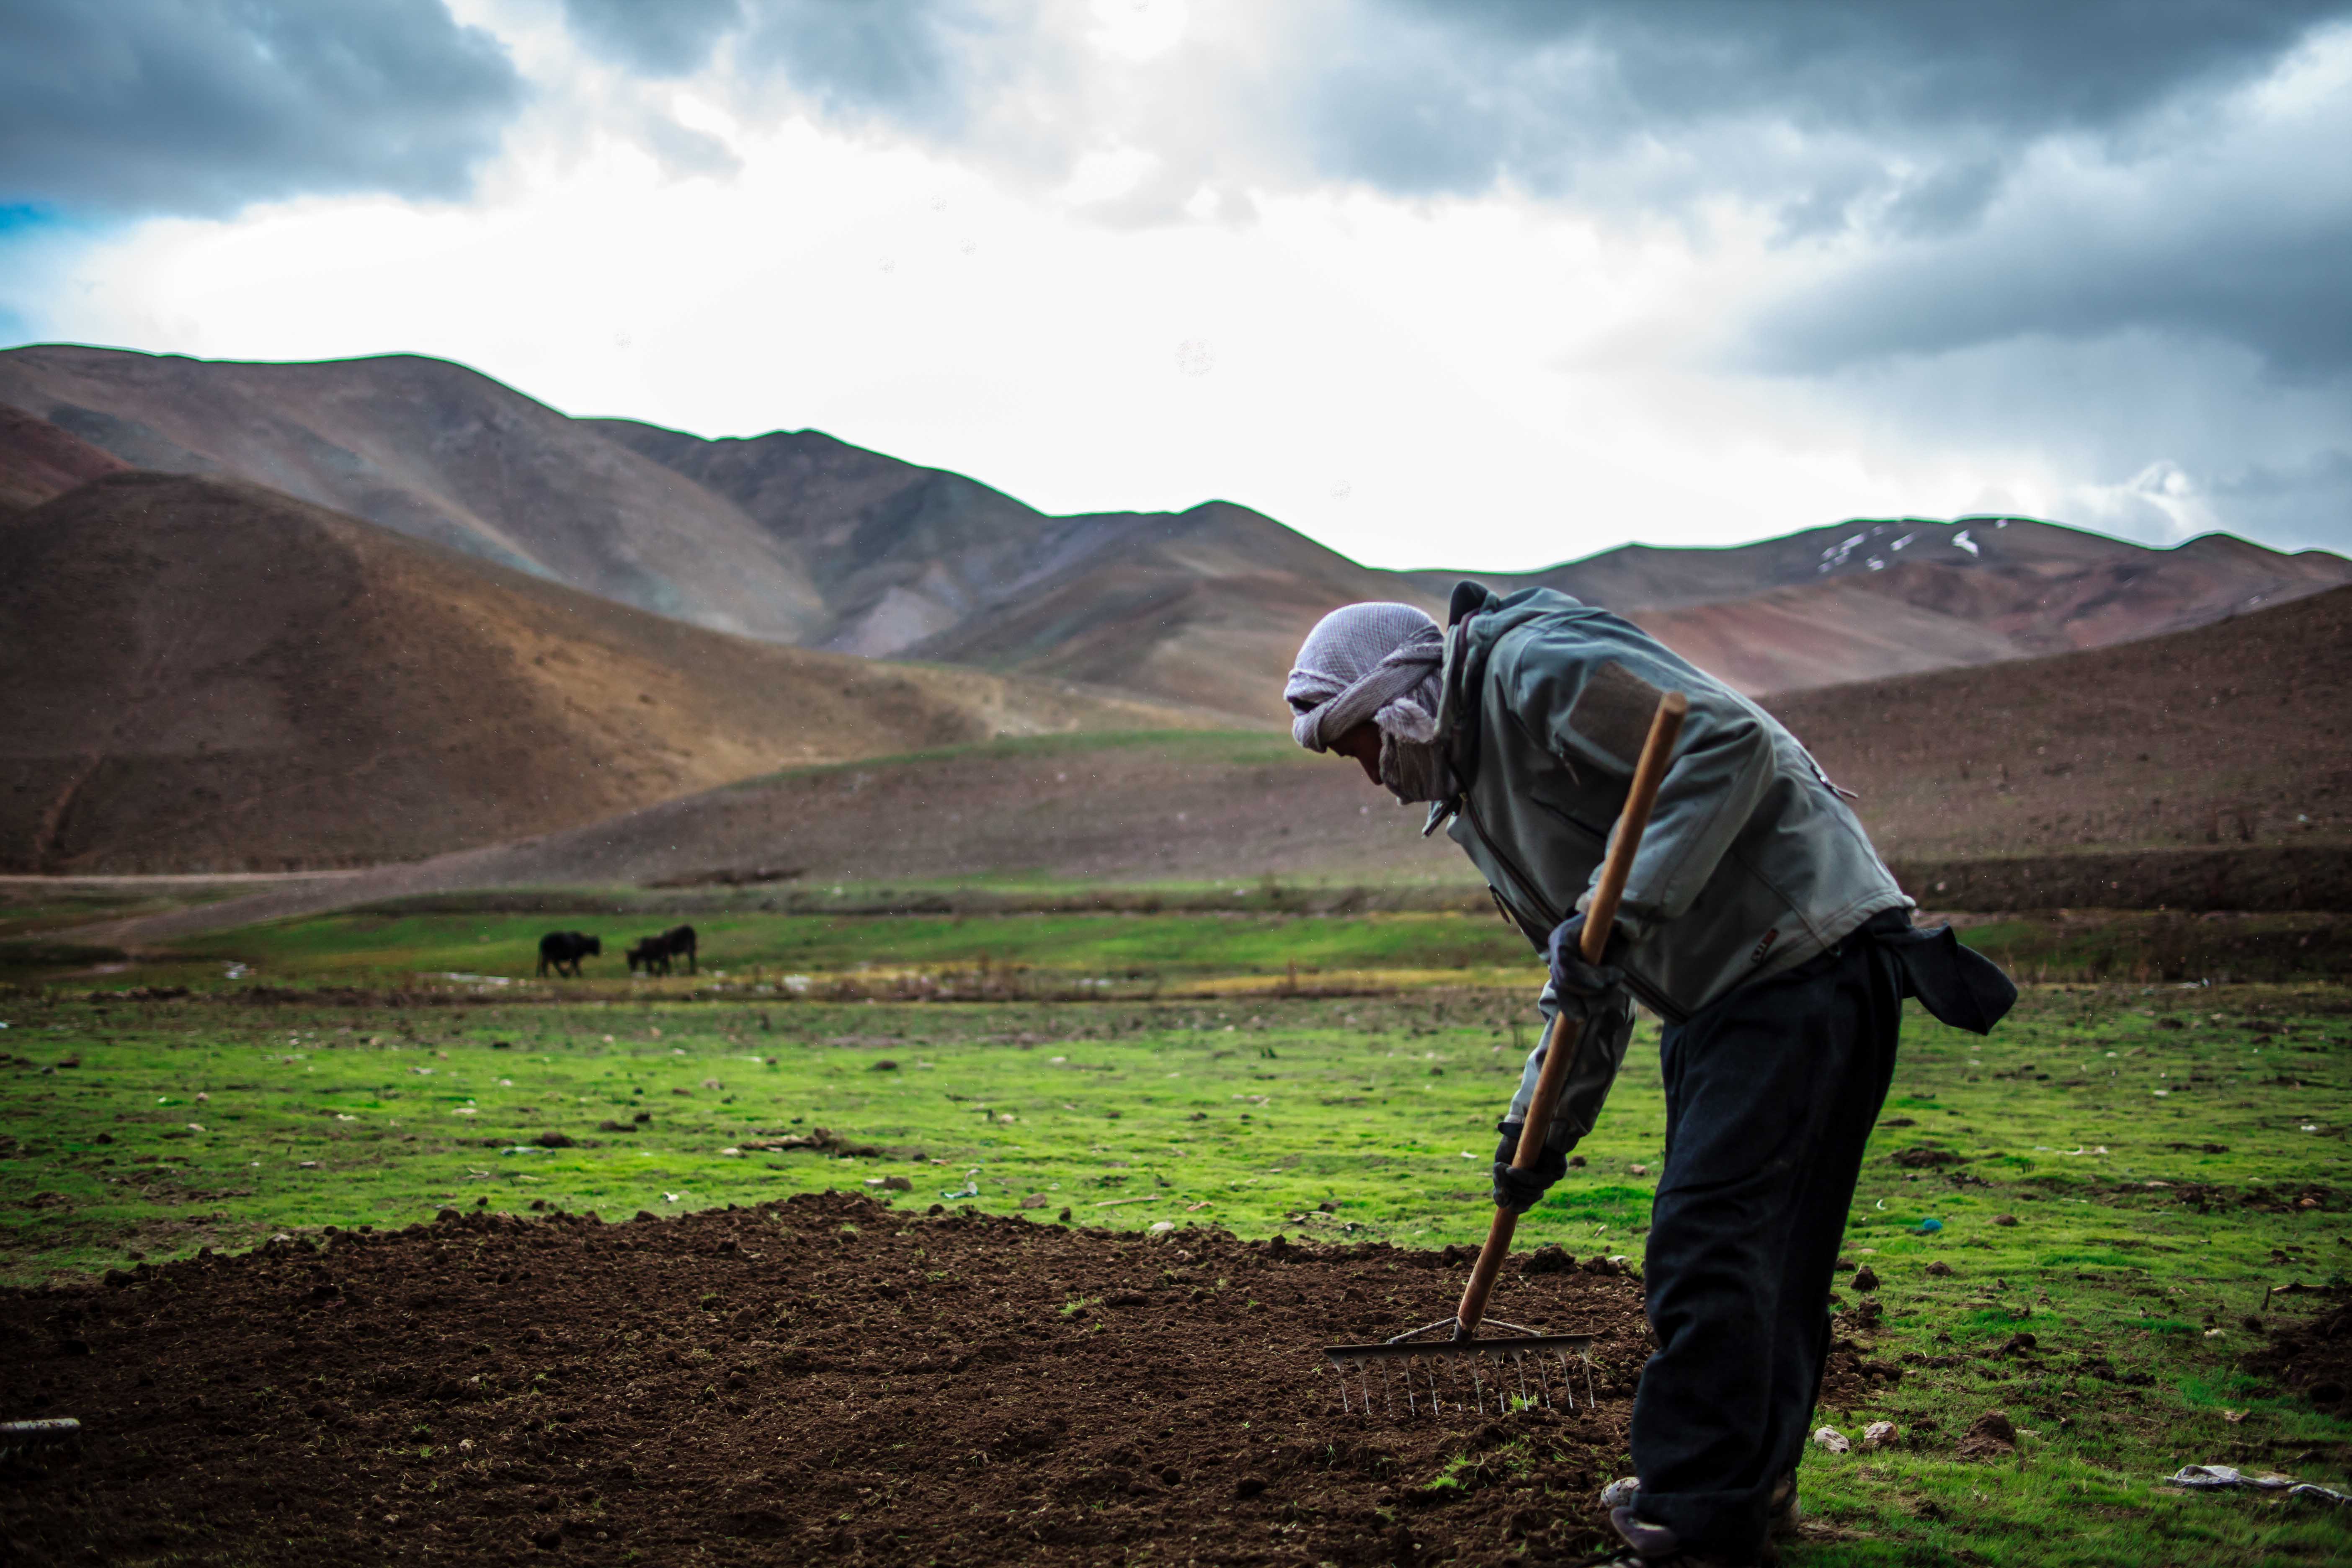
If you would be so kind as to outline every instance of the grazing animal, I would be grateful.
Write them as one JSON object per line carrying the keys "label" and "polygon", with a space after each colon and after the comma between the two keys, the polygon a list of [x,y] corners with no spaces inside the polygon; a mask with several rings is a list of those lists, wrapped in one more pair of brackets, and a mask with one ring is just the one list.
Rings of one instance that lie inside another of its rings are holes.
{"label": "grazing animal", "polygon": [[674,957],[683,955],[688,963],[689,973],[697,973],[697,935],[691,925],[684,925],[658,934],[643,937],[627,950],[626,955],[631,973],[635,973],[641,966],[647,974],[669,974]]}
{"label": "grazing animal", "polygon": [[541,936],[539,950],[538,975],[545,977],[551,968],[558,976],[581,977],[581,962],[585,956],[602,956],[601,939],[593,935],[576,931],[552,931]]}

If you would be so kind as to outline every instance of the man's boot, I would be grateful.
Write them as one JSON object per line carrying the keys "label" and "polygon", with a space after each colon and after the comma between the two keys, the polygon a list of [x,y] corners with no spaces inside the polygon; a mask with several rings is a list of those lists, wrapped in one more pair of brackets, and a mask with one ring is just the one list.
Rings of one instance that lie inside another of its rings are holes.
{"label": "man's boot", "polygon": [[1801,1532],[1802,1510],[1797,1490],[1795,1471],[1791,1470],[1775,1482],[1768,1503],[1768,1530],[1770,1536],[1777,1539],[1793,1538]]}
{"label": "man's boot", "polygon": [[[1790,1538],[1800,1532],[1802,1512],[1796,1489],[1795,1475],[1792,1470],[1775,1482],[1769,1499],[1768,1529],[1775,1538]],[[1639,1489],[1639,1478],[1628,1477],[1613,1480],[1602,1489],[1598,1500],[1605,1510],[1631,1505]]]}
{"label": "man's boot", "polygon": [[1629,1550],[1608,1561],[1608,1568],[1759,1568],[1756,1557],[1730,1558],[1683,1550],[1672,1529],[1637,1520],[1629,1505],[1613,1508],[1609,1514],[1612,1526],[1626,1542]]}
{"label": "man's boot", "polygon": [[[1641,1486],[1638,1478],[1627,1477],[1613,1480],[1603,1488],[1598,1500],[1638,1557],[1642,1544],[1647,1543],[1654,1549],[1674,1550],[1653,1532],[1656,1527],[1643,1526],[1629,1511]],[[1793,1470],[1780,1477],[1773,1485],[1768,1500],[1768,1533],[1770,1541],[1792,1539],[1801,1533],[1802,1510]],[[1625,1524],[1618,1522],[1619,1510],[1624,1510]],[[1777,1556],[1768,1549],[1767,1559]]]}

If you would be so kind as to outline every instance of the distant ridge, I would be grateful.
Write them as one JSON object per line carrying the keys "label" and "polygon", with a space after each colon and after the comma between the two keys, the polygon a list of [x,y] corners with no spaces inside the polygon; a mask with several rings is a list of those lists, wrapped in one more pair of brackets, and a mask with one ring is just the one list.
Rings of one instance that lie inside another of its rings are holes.
{"label": "distant ridge", "polygon": [[808,431],[717,442],[622,420],[590,421],[620,441],[723,494],[806,560],[839,618],[823,646],[872,655],[909,657],[1118,687],[1142,696],[1282,721],[1281,681],[1304,635],[1328,609],[1358,598],[1403,599],[1442,615],[1442,601],[1397,575],[1363,567],[1249,509],[1214,500],[1179,513],[1108,513],[1051,517],[963,476],[916,467]]}
{"label": "distant ridge", "polygon": [[632,420],[571,418],[468,369],[411,354],[295,365],[212,362],[66,344],[0,351],[0,402],[120,462],[148,469],[236,477],[641,610],[775,643],[1073,679],[1277,723],[1282,680],[1298,642],[1318,616],[1354,598],[1394,598],[1435,609],[1462,575],[1506,589],[1540,583],[1628,616],[1743,690],[1764,694],[2130,642],[2352,582],[2352,562],[2318,551],[2286,555],[2222,534],[2162,551],[2031,519],[1861,520],[1723,550],[1626,546],[1533,573],[1387,572],[1364,567],[1250,509],[1215,500],[1176,513],[1045,514],[985,484],[806,430],[713,440]]}
{"label": "distant ridge", "polygon": [[[2268,598],[2263,586],[2352,582],[2352,561],[2323,551],[2276,552],[2226,533],[2208,533],[2164,549],[2140,545],[2064,525],[2015,515],[1985,515],[1943,520],[1923,518],[1855,519],[1740,545],[1669,548],[1631,543],[1529,573],[1468,574],[1500,587],[1549,586],[1620,610],[1670,610],[1727,601],[1767,591],[1840,581],[1860,582],[1896,598],[1917,593],[1897,585],[1955,571],[2013,581],[2022,574],[2074,590],[2053,598],[2049,613],[2063,620],[2087,601],[2111,604],[2113,593],[2180,561],[2195,561],[2209,579],[2242,573],[2246,601]],[[2197,604],[2181,599],[2190,616],[2257,606],[2254,603]],[[1462,574],[1442,568],[1408,574],[1427,585]]]}
{"label": "distant ridge", "polygon": [[782,766],[1016,735],[1110,727],[1191,727],[1210,721],[1199,713],[973,670],[896,665],[733,637],[644,612],[388,531],[242,480],[124,470],[101,477],[0,523],[0,870],[55,873],[295,869],[397,861],[563,828]]}
{"label": "distant ridge", "polygon": [[55,426],[16,408],[0,404],[0,518],[19,512],[87,481],[127,468],[121,459]]}
{"label": "distant ridge", "polygon": [[[2352,582],[2352,561],[2318,550],[2285,554],[2217,532],[2162,551],[2032,519],[1979,517],[1952,520],[1856,520],[1740,546],[1692,550],[1629,545],[1530,574],[1470,574],[1501,591],[1544,585],[1627,616],[1702,667],[1758,695],[2131,641],[2197,626]],[[1426,588],[1461,575],[1435,570],[1410,574]]]}
{"label": "distant ridge", "polygon": [[142,469],[243,479],[407,535],[702,626],[792,643],[823,634],[831,618],[803,564],[723,499],[476,371],[414,354],[305,363],[215,362],[65,345],[41,345],[0,353],[0,401],[43,418]]}
{"label": "distant ridge", "polygon": [[629,420],[594,419],[583,424],[725,498],[806,563],[833,615],[823,646],[880,658],[898,652],[993,605],[1066,556],[1094,549],[1129,520],[1126,516],[1052,518],[965,476],[910,464],[811,430],[712,440]]}
{"label": "distant ridge", "polygon": [[[1911,889],[1929,907],[1992,889],[2078,907],[2336,908],[2352,835],[2352,587],[2126,647],[2057,654],[1983,671],[1945,671],[1808,692],[1771,704],[1840,782],[1860,790],[1857,808],[1882,854],[1916,874]],[[761,883],[803,907],[837,884],[911,886],[1006,876],[1021,883],[1217,884],[1276,902],[1281,889],[1302,883],[1475,894],[1476,874],[1448,841],[1420,837],[1420,812],[1395,806],[1346,762],[1307,755],[1280,734],[1093,734],[1010,742],[778,773],[542,837],[132,921],[96,940],[132,942],[394,899],[495,889],[730,886],[754,908]],[[2049,907],[1966,901],[1963,908]]]}
{"label": "distant ridge", "polygon": [[1982,858],[2080,851],[2257,845],[2276,848],[2352,844],[2352,587],[2341,587],[2130,645],[2092,648],[1973,670],[1948,670],[1786,695],[1769,704],[1842,784],[1861,792],[1857,809],[1876,841],[1906,857]]}

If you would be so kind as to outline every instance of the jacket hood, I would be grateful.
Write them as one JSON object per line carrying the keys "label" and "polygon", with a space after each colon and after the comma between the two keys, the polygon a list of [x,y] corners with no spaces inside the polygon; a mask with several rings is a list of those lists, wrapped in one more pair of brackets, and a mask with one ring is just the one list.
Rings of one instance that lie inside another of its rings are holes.
{"label": "jacket hood", "polygon": [[[1592,609],[1571,596],[1549,588],[1529,587],[1505,596],[1473,580],[1458,582],[1451,595],[1436,735],[1446,747],[1458,786],[1465,790],[1475,783],[1480,705],[1475,697],[1495,646],[1507,634],[1544,616]],[[1433,826],[1448,805],[1442,802],[1433,806]]]}

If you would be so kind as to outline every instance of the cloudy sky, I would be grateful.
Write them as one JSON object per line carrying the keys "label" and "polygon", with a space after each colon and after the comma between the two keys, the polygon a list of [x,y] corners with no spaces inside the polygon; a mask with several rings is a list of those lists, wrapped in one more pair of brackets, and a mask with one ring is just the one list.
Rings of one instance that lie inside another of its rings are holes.
{"label": "cloudy sky", "polygon": [[715,436],[806,427],[973,475],[1053,511],[1243,500],[1379,565],[1529,566],[1625,542],[1723,543],[1863,514],[2020,511],[2165,543],[2220,526],[2281,547],[2352,544],[2352,0],[6,0],[0,7],[0,343],[65,340],[215,357],[294,359],[411,351],[462,361],[572,414],[625,415]]}

